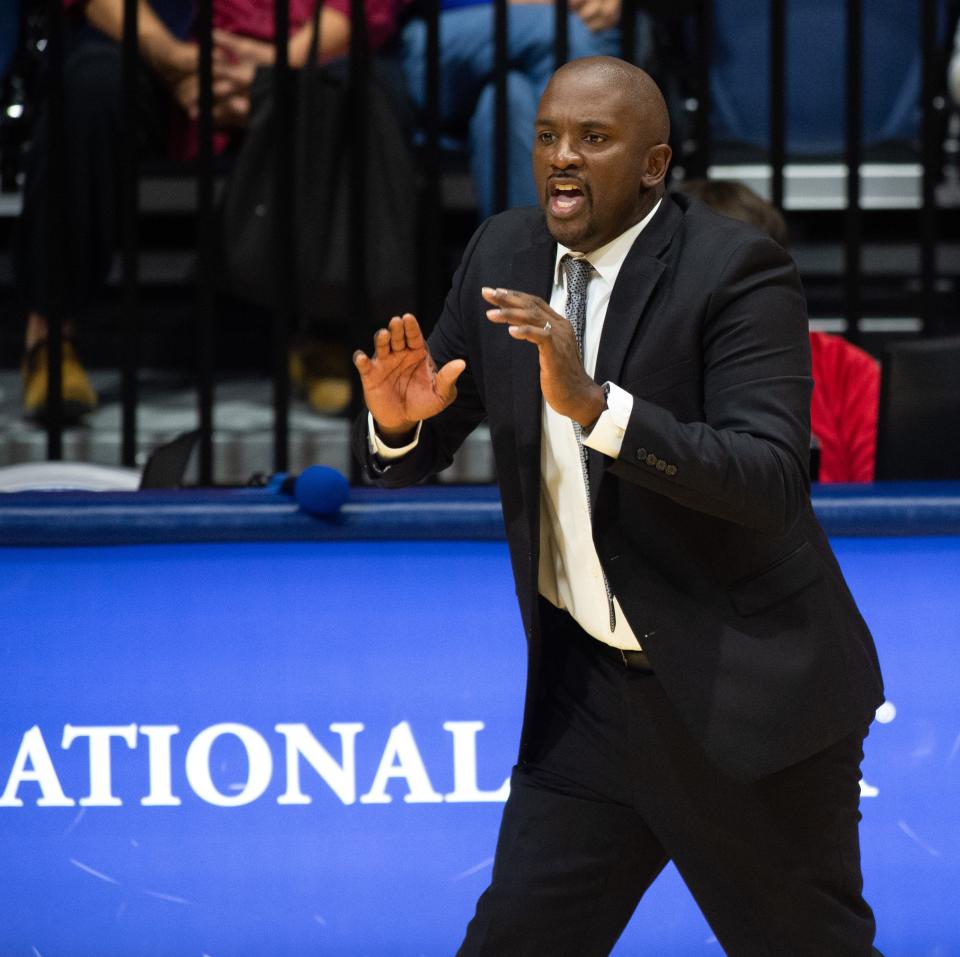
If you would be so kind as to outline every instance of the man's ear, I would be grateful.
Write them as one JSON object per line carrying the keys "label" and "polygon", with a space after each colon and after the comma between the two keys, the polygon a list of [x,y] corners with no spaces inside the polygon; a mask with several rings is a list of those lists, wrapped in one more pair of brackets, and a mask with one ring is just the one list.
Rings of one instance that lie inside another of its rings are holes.
{"label": "man's ear", "polygon": [[648,189],[658,186],[664,182],[670,163],[672,155],[672,151],[668,144],[658,144],[648,149],[644,159],[643,186]]}

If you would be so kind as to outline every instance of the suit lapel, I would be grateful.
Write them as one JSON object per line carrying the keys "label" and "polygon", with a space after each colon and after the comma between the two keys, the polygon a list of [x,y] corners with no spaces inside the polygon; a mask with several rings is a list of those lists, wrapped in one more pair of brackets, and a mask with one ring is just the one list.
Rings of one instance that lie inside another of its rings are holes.
{"label": "suit lapel", "polygon": [[[666,267],[659,257],[671,240],[683,217],[675,202],[666,196],[658,212],[634,243],[621,269],[608,306],[594,377],[597,382],[618,381],[627,354],[649,301]],[[538,350],[528,343],[513,343],[510,352],[510,381],[513,397],[517,463],[528,513],[535,529],[538,512],[542,393],[540,388]],[[508,287],[534,294],[550,302],[557,245],[542,225],[528,245],[517,250],[511,264]],[[589,456],[591,496],[595,501],[603,470],[603,455],[591,450]]]}
{"label": "suit lapel", "polygon": [[[542,395],[540,385],[538,349],[530,343],[511,342],[511,378],[515,416],[518,459],[521,464],[526,464],[532,452],[536,453],[532,463],[539,471],[539,456]],[[551,294],[556,245],[545,229],[531,244],[515,253],[511,267],[509,287],[536,295],[549,302]]]}
{"label": "suit lapel", "polygon": [[664,199],[656,215],[635,241],[621,268],[609,302],[599,346],[594,378],[599,382],[618,380],[631,344],[649,301],[666,267],[659,257],[670,241],[683,216],[669,197]]}
{"label": "suit lapel", "polygon": [[[666,268],[665,264],[659,257],[669,243],[682,220],[682,214],[670,197],[665,197],[659,210],[634,243],[621,268],[609,302],[599,346],[594,378],[598,383],[618,381],[630,347],[646,310],[647,305]],[[594,505],[602,475],[604,456],[590,449],[589,458],[589,471],[591,495]]]}

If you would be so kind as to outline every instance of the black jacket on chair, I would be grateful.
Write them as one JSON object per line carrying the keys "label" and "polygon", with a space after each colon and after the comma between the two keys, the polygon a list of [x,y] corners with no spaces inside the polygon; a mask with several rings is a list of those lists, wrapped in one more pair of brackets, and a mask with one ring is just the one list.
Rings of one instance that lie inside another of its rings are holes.
{"label": "black jacket on chair", "polygon": [[[590,451],[594,543],[607,576],[668,697],[713,761],[728,773],[751,780],[795,763],[868,724],[883,695],[874,645],[810,504],[808,478],[810,365],[805,301],[793,261],[774,241],[687,198],[668,196],[629,252],[610,299],[596,366],[596,382],[612,381],[634,396],[633,412],[617,460]],[[380,485],[411,485],[447,466],[466,435],[484,418],[489,424],[514,575],[529,648],[527,716],[536,691],[542,649],[537,598],[542,397],[537,350],[486,319],[481,286],[506,287],[550,298],[556,246],[538,209],[521,209],[495,216],[480,227],[465,253],[428,346],[438,366],[457,357],[467,361],[456,402],[425,424],[415,450],[381,470],[368,460],[365,416],[357,425],[355,447]]]}

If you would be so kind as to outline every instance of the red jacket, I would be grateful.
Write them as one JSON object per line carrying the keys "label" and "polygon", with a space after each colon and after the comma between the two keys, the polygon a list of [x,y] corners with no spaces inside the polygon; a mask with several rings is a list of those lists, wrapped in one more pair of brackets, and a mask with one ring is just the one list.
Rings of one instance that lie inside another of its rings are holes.
{"label": "red jacket", "polygon": [[820,447],[819,481],[827,483],[838,482],[872,482],[874,475],[876,449],[880,372],[879,363],[868,354],[840,337],[814,331],[810,336],[814,389],[811,402],[811,430]]}

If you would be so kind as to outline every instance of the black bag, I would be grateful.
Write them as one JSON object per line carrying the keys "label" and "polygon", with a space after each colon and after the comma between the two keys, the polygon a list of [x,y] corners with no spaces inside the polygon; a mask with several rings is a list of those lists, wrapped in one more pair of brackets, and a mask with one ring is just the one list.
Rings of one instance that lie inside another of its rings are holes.
{"label": "black bag", "polygon": [[[415,308],[418,172],[395,107],[383,89],[384,67],[374,59],[361,96],[365,106],[364,303],[359,308],[350,288],[351,169],[356,161],[350,140],[350,96],[346,62],[316,66],[319,6],[315,15],[314,43],[308,65],[293,73],[294,159],[294,239],[296,288],[293,300],[300,328],[349,345],[367,348],[373,331],[394,315]],[[268,68],[257,71],[252,90],[250,124],[228,183],[221,212],[221,279],[226,292],[270,308],[276,298],[275,184],[276,136],[273,115],[273,70]]]}

